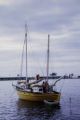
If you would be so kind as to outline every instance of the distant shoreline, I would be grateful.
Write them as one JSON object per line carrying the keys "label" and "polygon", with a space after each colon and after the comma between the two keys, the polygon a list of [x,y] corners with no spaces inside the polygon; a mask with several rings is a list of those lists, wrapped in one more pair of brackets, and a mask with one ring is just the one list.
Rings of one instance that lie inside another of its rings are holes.
{"label": "distant shoreline", "polygon": [[[20,80],[25,80],[27,78],[25,77],[0,77],[0,81],[7,81]],[[54,76],[56,77],[52,76],[50,76],[47,78],[52,79],[57,79],[61,77],[62,76]],[[80,78],[76,77],[72,78],[68,78],[64,77],[63,79],[80,79]],[[48,77],[45,76],[41,76],[40,79],[45,79]],[[33,79],[34,81],[35,77],[28,77],[29,80],[32,80]]]}
{"label": "distant shoreline", "polygon": [[[27,78],[25,77],[0,77],[0,81],[4,81],[13,80],[25,80]],[[47,78],[51,79],[57,78],[55,79],[57,79],[61,76],[52,77],[52,76]],[[36,78],[34,77],[28,77],[28,80],[34,80]],[[45,76],[41,76],[40,79],[45,79],[48,77]]]}

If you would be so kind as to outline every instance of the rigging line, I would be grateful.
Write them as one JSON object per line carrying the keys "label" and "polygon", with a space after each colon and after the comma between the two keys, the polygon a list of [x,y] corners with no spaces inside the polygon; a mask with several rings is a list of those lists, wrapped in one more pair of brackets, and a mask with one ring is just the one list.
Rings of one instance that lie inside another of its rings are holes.
{"label": "rigging line", "polygon": [[[30,37],[30,36],[29,32],[30,34],[29,29],[29,25],[27,25],[28,27],[27,33],[28,31],[28,37],[29,41],[31,40]],[[42,75],[44,75],[42,68],[40,63],[39,62],[40,68]],[[29,44],[31,49],[32,47],[33,49],[33,44],[32,46],[31,42],[29,42],[31,44]],[[38,56],[37,59],[36,57],[37,61],[39,61]]]}
{"label": "rigging line", "polygon": [[[42,69],[41,63],[39,63],[40,67],[39,65],[42,75],[44,76],[43,67]],[[38,58],[37,56],[37,61],[39,61]]]}
{"label": "rigging line", "polygon": [[[43,76],[44,76],[44,73],[41,66],[41,63],[39,63],[40,69]],[[31,49],[32,47],[31,42],[30,44]],[[41,61],[40,60],[40,62],[41,62]]]}
{"label": "rigging line", "polygon": [[[32,43],[31,45],[30,39],[29,28],[28,30],[29,26],[27,23],[27,28],[28,38],[30,45],[29,43],[30,47],[31,49],[32,47]],[[21,66],[21,75],[22,77],[22,72],[23,68],[22,70],[23,65],[23,61],[24,49],[24,45],[23,47],[22,55]],[[43,76],[44,76],[44,75],[41,65],[39,63],[41,71]],[[37,58],[37,61],[39,61],[37,56],[36,60]],[[24,43],[25,45],[25,41],[24,39]]]}
{"label": "rigging line", "polygon": [[[43,77],[46,73],[46,72],[45,70],[45,74],[44,75],[43,68],[40,66],[41,71],[43,75]],[[43,56],[45,56],[44,59],[45,62],[46,60],[46,54]],[[44,69],[46,70],[46,63],[44,65]],[[38,58],[37,59],[38,61]],[[44,62],[43,61],[43,63],[44,63]],[[40,63],[40,65],[41,65],[41,64]]]}
{"label": "rigging line", "polygon": [[[44,77],[44,73],[42,69],[41,64],[38,65],[40,65],[40,69],[42,73],[42,74]],[[30,41],[30,48],[32,48],[32,45]],[[36,57],[36,60],[39,61],[38,57]]]}
{"label": "rigging line", "polygon": [[[27,30],[29,42],[30,40],[30,35],[29,32],[30,34],[29,29],[30,31],[29,27],[30,28],[28,24],[27,25]],[[41,72],[44,77],[44,73],[43,70],[41,66],[41,63],[39,63]],[[30,48],[32,48],[32,46],[31,42],[28,43],[30,43]],[[39,61],[38,56],[37,59],[36,57],[37,61]]]}
{"label": "rigging line", "polygon": [[61,86],[60,93],[61,93],[64,83],[64,79],[63,82]]}

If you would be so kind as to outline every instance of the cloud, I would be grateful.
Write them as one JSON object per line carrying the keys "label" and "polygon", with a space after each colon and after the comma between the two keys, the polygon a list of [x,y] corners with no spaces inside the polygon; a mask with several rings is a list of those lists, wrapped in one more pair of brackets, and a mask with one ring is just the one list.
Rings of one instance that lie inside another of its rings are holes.
{"label": "cloud", "polygon": [[[23,45],[25,30],[24,25],[27,20],[28,28],[28,63],[29,73],[32,74],[34,73],[34,67],[35,69],[35,73],[39,71],[40,73],[39,66],[41,63],[41,67],[45,72],[46,65],[46,61],[47,41],[47,35],[50,34],[50,57],[51,66],[50,64],[51,69],[50,72],[54,72],[53,71],[62,73],[72,71],[72,72],[76,72],[76,70],[79,74],[79,67],[78,69],[79,64],[80,56],[79,58],[80,48],[80,1],[78,0],[66,0],[68,1],[60,0],[43,0],[41,3],[41,0],[2,0],[4,1],[0,1],[0,56],[1,60],[0,65],[2,70],[1,74],[7,73],[6,76],[9,72],[9,74],[13,75],[17,74],[18,70],[21,60],[21,56]],[[39,64],[36,64],[36,61],[39,61]],[[13,66],[8,68],[8,64],[9,65]],[[24,72],[25,74],[25,69]]]}
{"label": "cloud", "polygon": [[0,0],[0,6],[3,5],[9,5],[14,1],[12,0]]}

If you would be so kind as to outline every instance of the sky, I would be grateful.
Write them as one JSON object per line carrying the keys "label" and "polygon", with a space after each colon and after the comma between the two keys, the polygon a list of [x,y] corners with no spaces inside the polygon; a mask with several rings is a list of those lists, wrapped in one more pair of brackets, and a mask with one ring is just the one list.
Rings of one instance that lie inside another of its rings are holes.
{"label": "sky", "polygon": [[[28,42],[28,76],[35,76],[36,74],[45,75],[46,75],[46,68],[47,44],[48,34],[50,34],[50,56],[49,69],[49,73],[56,72],[58,75],[63,74],[61,75],[72,73],[80,75],[80,0],[0,0],[0,77],[9,76],[16,76],[21,73],[21,63],[22,53],[25,36],[25,23],[27,24]],[[25,74],[25,51],[24,49],[23,72],[23,77]]]}

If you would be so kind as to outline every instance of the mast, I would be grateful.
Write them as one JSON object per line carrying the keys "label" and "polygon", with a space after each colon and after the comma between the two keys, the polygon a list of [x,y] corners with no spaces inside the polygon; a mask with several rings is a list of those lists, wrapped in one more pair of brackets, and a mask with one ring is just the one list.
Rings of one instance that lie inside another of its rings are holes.
{"label": "mast", "polygon": [[28,79],[27,68],[27,24],[25,24],[25,38],[26,50],[26,82],[27,84],[28,80],[27,77]]}
{"label": "mast", "polygon": [[47,56],[47,80],[48,82],[49,70],[49,54],[50,50],[49,52],[49,47],[50,35],[48,33],[48,43]]}

